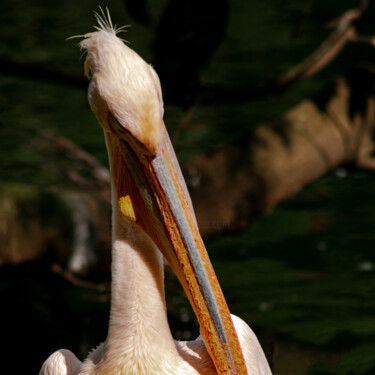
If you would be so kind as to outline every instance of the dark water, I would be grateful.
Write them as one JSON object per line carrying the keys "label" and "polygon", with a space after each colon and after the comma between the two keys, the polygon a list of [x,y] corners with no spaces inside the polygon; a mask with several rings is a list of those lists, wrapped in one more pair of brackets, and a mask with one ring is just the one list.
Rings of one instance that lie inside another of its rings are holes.
{"label": "dark water", "polygon": [[375,217],[374,194],[375,180],[373,174],[348,170],[340,168],[305,189],[294,198],[283,203],[270,214],[260,219],[246,232],[216,240],[208,244],[215,267],[233,312],[241,316],[263,335],[266,342],[274,340],[275,372],[283,374],[291,373],[300,374],[371,374],[375,372],[375,317],[374,313],[375,281],[374,221]]}

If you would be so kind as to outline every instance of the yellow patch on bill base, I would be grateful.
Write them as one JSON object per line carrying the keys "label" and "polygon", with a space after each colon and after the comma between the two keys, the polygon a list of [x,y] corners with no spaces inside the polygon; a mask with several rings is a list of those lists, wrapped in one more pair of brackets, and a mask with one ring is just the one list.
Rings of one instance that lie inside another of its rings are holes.
{"label": "yellow patch on bill base", "polygon": [[134,210],[133,204],[130,196],[128,195],[124,196],[121,196],[118,201],[119,207],[122,214],[130,219],[135,222],[136,220],[136,216]]}

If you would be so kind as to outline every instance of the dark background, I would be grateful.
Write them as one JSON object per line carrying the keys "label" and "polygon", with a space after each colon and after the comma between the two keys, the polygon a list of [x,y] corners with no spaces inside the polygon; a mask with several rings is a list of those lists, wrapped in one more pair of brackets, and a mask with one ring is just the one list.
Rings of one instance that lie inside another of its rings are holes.
{"label": "dark background", "polygon": [[[64,244],[72,235],[66,220],[70,213],[58,195],[78,189],[67,180],[64,171],[70,168],[69,161],[59,158],[38,143],[39,131],[50,131],[71,141],[106,165],[106,153],[101,129],[88,107],[86,93],[87,83],[83,76],[83,60],[75,39],[66,41],[68,37],[92,31],[97,1],[33,1],[17,0],[0,3],[0,230],[5,241],[0,245],[2,254],[9,254],[14,247],[32,255],[11,261],[4,255],[0,272],[0,328],[3,345],[2,357],[5,363],[12,363],[12,374],[36,373],[49,354],[62,347],[72,349],[82,360],[91,348],[105,339],[109,307],[109,256],[98,271],[73,280],[64,273]],[[206,244],[232,313],[242,317],[256,332],[276,374],[342,375],[375,373],[375,282],[374,269],[375,179],[372,172],[360,171],[343,165],[311,184],[242,231],[210,238]],[[165,121],[173,139],[179,159],[184,163],[201,154],[208,153],[247,138],[258,125],[273,120],[304,99],[319,97],[337,76],[347,76],[361,63],[374,62],[375,48],[367,43],[350,43],[322,72],[285,90],[279,90],[268,84],[309,55],[330,33],[329,24],[347,10],[358,6],[358,1],[289,0],[284,2],[274,0],[252,1],[114,1],[100,4],[108,7],[116,25],[133,25],[122,37],[147,61],[152,63],[161,77],[165,104]],[[192,339],[199,333],[190,309],[173,276],[167,271],[166,285],[168,309],[172,330],[177,339]],[[374,8],[371,3],[356,29],[364,35],[375,35]],[[180,126],[192,106],[198,106],[190,120],[195,126]],[[24,242],[11,227],[23,227]],[[108,228],[109,213],[104,210],[102,226]],[[31,243],[25,234],[38,234]],[[52,231],[45,240],[43,228]],[[62,228],[57,236],[50,227]]]}

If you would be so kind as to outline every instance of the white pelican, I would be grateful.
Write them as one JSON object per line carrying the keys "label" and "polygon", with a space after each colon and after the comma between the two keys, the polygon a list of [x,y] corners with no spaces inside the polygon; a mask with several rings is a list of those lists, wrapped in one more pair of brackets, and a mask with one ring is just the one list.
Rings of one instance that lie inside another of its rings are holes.
{"label": "white pelican", "polygon": [[[120,29],[113,28],[108,11],[107,16],[96,15],[99,25],[97,31],[86,34],[79,46],[86,50],[85,73],[90,79],[88,95],[91,108],[103,128],[109,157],[112,181],[113,228],[112,259],[112,287],[110,320],[107,338],[81,363],[70,351],[62,349],[52,354],[45,362],[40,371],[39,375],[133,375],[236,374],[271,375],[267,361],[256,337],[250,328],[240,319],[230,315],[198,230],[189,195],[163,122],[163,106],[160,82],[154,70],[116,36]],[[173,339],[167,319],[164,289],[163,254],[182,284],[199,321],[201,334],[197,340],[189,342],[178,342]]]}

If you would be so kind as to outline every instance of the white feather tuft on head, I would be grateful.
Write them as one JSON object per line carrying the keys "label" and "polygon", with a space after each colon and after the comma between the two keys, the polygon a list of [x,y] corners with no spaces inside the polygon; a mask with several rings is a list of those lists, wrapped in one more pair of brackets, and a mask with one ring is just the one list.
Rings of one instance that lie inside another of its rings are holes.
{"label": "white feather tuft on head", "polygon": [[115,35],[124,29],[113,27],[109,15],[106,20],[103,10],[103,17],[95,14],[99,24],[98,31],[86,34],[79,45],[88,52],[85,63],[85,75],[91,79],[88,93],[90,106],[92,110],[105,130],[115,132],[119,137],[125,130],[129,132],[151,152],[155,154],[161,145],[163,117],[163,107],[162,96],[159,78],[153,68],[149,65],[135,52],[124,44],[122,40]]}

